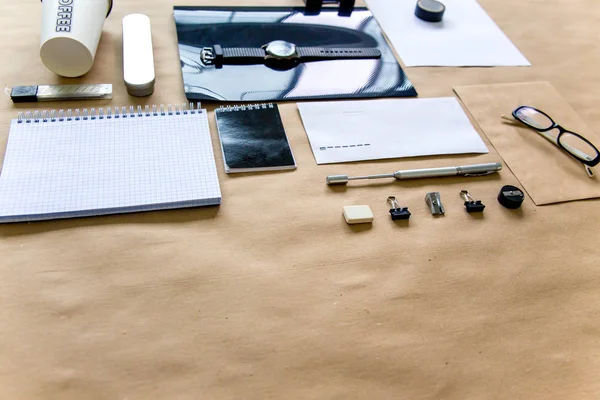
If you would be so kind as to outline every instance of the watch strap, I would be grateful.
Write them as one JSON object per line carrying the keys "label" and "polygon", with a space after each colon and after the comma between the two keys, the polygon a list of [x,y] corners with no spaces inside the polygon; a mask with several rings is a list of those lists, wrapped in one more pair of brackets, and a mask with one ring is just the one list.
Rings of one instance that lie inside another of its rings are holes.
{"label": "watch strap", "polygon": [[244,48],[240,47],[232,48],[224,48],[219,45],[215,45],[214,48],[215,55],[217,62],[220,60],[224,63],[262,63],[265,58],[265,51],[261,48]]}
{"label": "watch strap", "polygon": [[319,47],[297,47],[297,52],[301,60],[317,60],[340,59],[375,59],[381,57],[381,52],[376,48],[341,48]]}
{"label": "watch strap", "polygon": [[[311,61],[337,59],[375,59],[381,57],[381,52],[376,48],[344,48],[322,47],[297,47],[296,50],[300,61]],[[266,54],[264,48],[246,47],[229,47],[225,48],[220,45],[213,45],[214,63],[218,65],[227,64],[259,64],[264,62]]]}

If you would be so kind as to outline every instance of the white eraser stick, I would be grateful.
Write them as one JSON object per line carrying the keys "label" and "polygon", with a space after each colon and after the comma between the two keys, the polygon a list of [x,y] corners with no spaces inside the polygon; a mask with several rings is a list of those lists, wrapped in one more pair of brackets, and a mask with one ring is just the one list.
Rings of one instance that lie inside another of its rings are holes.
{"label": "white eraser stick", "polygon": [[155,76],[150,20],[146,15],[140,14],[131,14],[124,17],[122,21],[123,33],[123,75],[125,84],[130,95],[137,96],[148,96],[154,92]]}

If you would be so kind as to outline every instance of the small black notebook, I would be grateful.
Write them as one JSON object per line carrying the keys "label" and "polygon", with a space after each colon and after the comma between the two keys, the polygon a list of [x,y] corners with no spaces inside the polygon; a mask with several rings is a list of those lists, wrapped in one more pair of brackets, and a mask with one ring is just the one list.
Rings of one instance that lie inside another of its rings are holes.
{"label": "small black notebook", "polygon": [[277,104],[257,104],[255,105],[246,105],[222,107],[215,110],[215,116],[223,154],[226,173],[292,169],[296,168],[295,162],[282,122]]}

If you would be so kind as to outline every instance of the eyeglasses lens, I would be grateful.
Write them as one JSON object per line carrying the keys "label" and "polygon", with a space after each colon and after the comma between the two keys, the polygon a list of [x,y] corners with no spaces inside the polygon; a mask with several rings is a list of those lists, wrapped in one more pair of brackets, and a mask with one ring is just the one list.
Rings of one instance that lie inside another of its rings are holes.
{"label": "eyeglasses lens", "polygon": [[559,141],[564,148],[575,156],[580,159],[587,160],[591,160],[595,159],[599,155],[596,149],[584,140],[583,140],[578,136],[566,131],[559,137]]}
{"label": "eyeglasses lens", "polygon": [[518,109],[515,113],[518,119],[527,124],[535,128],[540,129],[545,129],[549,128],[554,124],[550,118],[534,109],[525,107]]}

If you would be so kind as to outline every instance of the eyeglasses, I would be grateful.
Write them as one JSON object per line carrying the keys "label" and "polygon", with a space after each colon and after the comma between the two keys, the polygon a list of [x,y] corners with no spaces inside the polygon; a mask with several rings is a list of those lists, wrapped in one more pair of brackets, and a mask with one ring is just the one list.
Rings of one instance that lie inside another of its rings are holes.
{"label": "eyeglasses", "polygon": [[[583,164],[589,177],[593,177],[592,167],[600,163],[600,151],[589,140],[578,134],[567,130],[558,124],[547,114],[535,108],[528,106],[520,106],[513,111],[512,115],[516,120],[533,129],[542,136],[563,150],[569,155]],[[502,114],[502,118],[513,121],[510,117]],[[558,130],[558,134],[549,132],[554,129]]]}

